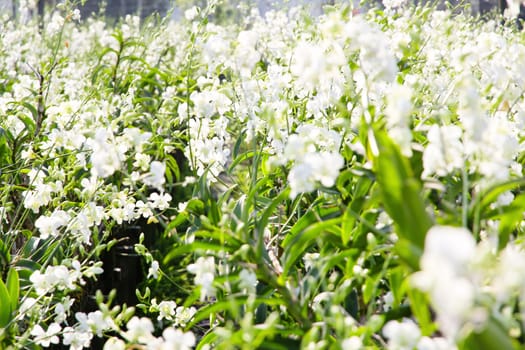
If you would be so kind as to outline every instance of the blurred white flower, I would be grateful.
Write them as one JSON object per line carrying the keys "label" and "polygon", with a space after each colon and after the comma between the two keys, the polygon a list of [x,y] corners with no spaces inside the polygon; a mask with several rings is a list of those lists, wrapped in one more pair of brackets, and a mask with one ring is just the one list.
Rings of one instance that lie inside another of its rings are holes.
{"label": "blurred white flower", "polygon": [[166,169],[166,165],[158,161],[153,161],[150,165],[150,169],[148,173],[143,180],[144,184],[155,188],[161,191],[165,182],[165,177],[164,177]]}
{"label": "blurred white flower", "polygon": [[412,153],[411,147],[412,135],[410,128],[410,114],[413,108],[411,100],[413,92],[413,89],[405,85],[393,84],[388,91],[387,102],[385,110],[387,129],[391,138],[398,144],[403,154],[408,157],[411,157]]}
{"label": "blurred white flower", "polygon": [[419,328],[412,320],[408,319],[404,319],[401,321],[394,320],[387,322],[383,328],[383,332],[384,336],[388,339],[388,349],[393,350],[413,350],[416,346],[421,337],[421,332]]}
{"label": "blurred white flower", "polygon": [[193,21],[198,16],[200,11],[199,7],[195,6],[193,6],[185,11],[184,14],[185,19],[189,21]]}
{"label": "blurred white flower", "polygon": [[162,335],[165,341],[166,349],[186,350],[190,350],[194,347],[196,343],[196,339],[195,335],[191,332],[183,332],[182,330],[173,328],[167,328],[163,331]]}
{"label": "blurred white flower", "polygon": [[461,140],[462,135],[462,131],[458,126],[452,125],[439,126],[434,123],[430,128],[427,135],[428,143],[424,151],[423,158],[423,162],[424,170],[421,177],[426,178],[433,174],[440,176],[445,176],[466,166],[465,161],[465,153],[464,146]]}
{"label": "blurred white flower", "polygon": [[201,300],[205,300],[209,296],[215,296],[215,288],[213,287],[213,283],[215,276],[215,269],[216,271],[215,261],[214,257],[199,257],[196,262],[187,266],[187,271],[195,275],[195,284],[201,287]]}
{"label": "blurred white flower", "polygon": [[159,275],[160,266],[157,260],[153,260],[150,267],[149,266],[147,278],[149,278],[158,279]]}
{"label": "blurred white flower", "polygon": [[239,287],[241,290],[245,290],[250,293],[254,293],[258,282],[257,278],[255,273],[246,269],[243,269],[239,274]]}
{"label": "blurred white flower", "polygon": [[503,302],[513,295],[518,295],[525,290],[525,274],[523,273],[525,270],[525,252],[513,244],[508,244],[500,254],[499,260],[496,266],[496,272],[493,280],[491,284],[494,292],[499,301]]}
{"label": "blurred white flower", "polygon": [[88,140],[87,143],[92,149],[91,159],[92,167],[91,172],[93,176],[105,178],[112,175],[116,171],[120,169],[122,161],[126,158],[117,144],[114,143],[115,140],[112,132],[104,129],[96,130],[94,138]]}
{"label": "blurred white flower", "polygon": [[127,331],[123,334],[126,339],[131,342],[136,342],[146,344],[151,340],[155,338],[152,334],[154,330],[152,321],[146,317],[141,317],[133,316],[127,324]]}
{"label": "blurred white flower", "polygon": [[49,216],[39,216],[35,223],[35,227],[39,230],[40,234],[40,238],[45,239],[51,236],[55,237],[59,235],[59,228],[67,225],[70,218],[66,212],[62,210],[56,210]]}
{"label": "blurred white flower", "polygon": [[81,17],[81,14],[79,9],[74,9],[72,12],[71,19],[75,21],[80,21]]}
{"label": "blurred white flower", "polygon": [[122,340],[113,336],[106,341],[104,345],[103,350],[125,350],[126,348],[126,343]]}
{"label": "blurred white flower", "polygon": [[318,253],[305,253],[303,257],[303,261],[305,266],[306,271],[309,271],[312,267],[316,266],[316,262],[318,262],[320,257],[320,254]]}
{"label": "blurred white flower", "polygon": [[479,312],[475,313],[476,307],[475,301],[478,291],[474,279],[473,263],[476,256],[476,242],[471,233],[466,228],[442,226],[434,226],[428,231],[425,241],[425,249],[420,261],[421,270],[413,275],[411,280],[414,286],[429,293],[431,302],[437,314],[437,320],[441,330],[448,338],[453,339],[458,335],[464,325],[468,322],[478,323],[483,322],[483,317]]}
{"label": "blurred white flower", "polygon": [[440,337],[436,337],[432,338],[425,336],[420,339],[417,345],[417,350],[457,350],[456,345],[444,338]]}
{"label": "blurred white flower", "polygon": [[363,344],[361,338],[357,336],[351,336],[351,337],[344,339],[341,344],[341,348],[344,350],[359,350],[363,349]]}

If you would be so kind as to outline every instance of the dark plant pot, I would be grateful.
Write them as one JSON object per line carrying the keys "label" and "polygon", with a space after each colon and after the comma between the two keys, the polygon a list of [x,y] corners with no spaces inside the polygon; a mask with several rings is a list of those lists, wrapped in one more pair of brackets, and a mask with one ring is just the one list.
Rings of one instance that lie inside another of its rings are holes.
{"label": "dark plant pot", "polygon": [[135,291],[138,285],[143,281],[144,277],[142,266],[142,257],[134,251],[134,244],[138,243],[139,236],[142,231],[140,226],[131,226],[129,227],[124,227],[115,233],[115,238],[120,241],[109,250],[102,258],[104,270],[101,283],[101,291],[107,295],[111,290],[116,289],[116,304],[125,304],[129,306],[137,304],[138,301],[136,297]]}

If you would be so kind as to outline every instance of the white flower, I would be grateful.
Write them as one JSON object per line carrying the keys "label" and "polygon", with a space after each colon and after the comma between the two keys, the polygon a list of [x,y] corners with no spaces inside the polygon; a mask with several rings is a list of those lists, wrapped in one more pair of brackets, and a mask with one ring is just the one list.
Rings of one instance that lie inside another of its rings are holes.
{"label": "white flower", "polygon": [[341,348],[344,350],[359,350],[363,349],[363,344],[361,338],[357,336],[352,336],[352,337],[344,339],[341,344]]}
{"label": "white flower", "polygon": [[512,295],[523,291],[525,287],[525,276],[523,272],[525,269],[525,252],[519,249],[513,244],[508,244],[500,254],[500,258],[497,264],[495,277],[492,286],[496,295],[500,301],[504,301]]}
{"label": "white flower", "polygon": [[444,338],[440,337],[431,338],[426,336],[421,338],[417,345],[417,350],[457,350],[457,347],[448,340]]}
{"label": "white flower", "polygon": [[50,21],[46,28],[49,35],[53,35],[59,32],[62,27],[64,24],[64,18],[57,13],[59,12],[54,12]]}
{"label": "white flower", "polygon": [[95,333],[98,337],[102,337],[103,332],[112,329],[116,326],[110,316],[103,314],[100,310],[96,310],[98,311],[88,313],[86,321],[86,325],[89,327],[89,331]]}
{"label": "white flower", "polygon": [[166,168],[165,164],[158,161],[153,161],[150,165],[150,170],[148,174],[144,177],[143,182],[147,185],[155,188],[160,191],[165,182],[165,178],[164,176]]}
{"label": "white flower", "polygon": [[213,283],[215,275],[215,262],[214,257],[199,257],[196,262],[187,266],[187,271],[195,275],[195,284],[201,287],[201,300],[205,300],[207,296],[215,296],[215,288],[213,287]]}
{"label": "white flower", "polygon": [[72,20],[76,21],[80,21],[81,15],[81,14],[79,9],[74,9],[72,13],[72,17],[71,15]]}
{"label": "white flower", "polygon": [[63,345],[69,345],[69,350],[79,350],[90,347],[91,341],[93,334],[90,332],[86,332],[82,330],[75,329],[71,327],[65,327],[63,335]]}
{"label": "white flower", "polygon": [[144,344],[146,344],[155,337],[151,334],[154,330],[152,321],[148,318],[144,317],[140,318],[135,316],[128,321],[127,326],[127,330],[124,335],[127,340],[131,342],[138,342]]}
{"label": "white flower", "polygon": [[466,322],[481,323],[484,317],[480,312],[475,312],[475,300],[477,292],[472,267],[476,253],[476,243],[471,233],[465,228],[442,226],[434,226],[428,231],[425,241],[425,248],[420,262],[421,270],[413,275],[411,280],[414,286],[429,293],[431,302],[437,314],[437,320],[441,331],[448,337],[454,340]]}
{"label": "white flower", "polygon": [[164,210],[168,208],[169,208],[169,204],[172,199],[171,195],[167,193],[161,194],[154,192],[153,191],[148,198],[148,200],[151,206],[151,208],[156,208],[160,210]]}
{"label": "white flower", "polygon": [[474,238],[471,233],[467,229],[459,227],[443,226],[434,226],[428,232],[425,239],[425,244],[424,253],[421,259],[421,268],[425,271],[434,271],[438,275],[442,275],[444,269],[450,269],[453,274],[458,275],[467,270],[468,265],[472,260],[475,254],[476,248],[476,243]]}
{"label": "white flower", "polygon": [[139,215],[145,218],[148,218],[153,216],[154,215],[152,210],[149,205],[149,203],[147,204],[142,201],[143,200],[139,200],[135,203],[135,207],[137,211],[137,215]]}
{"label": "white flower", "polygon": [[187,308],[182,306],[180,306],[176,308],[175,325],[182,327],[186,327],[187,324],[193,317],[196,314],[197,310],[195,307],[191,307]]}
{"label": "white flower", "polygon": [[405,319],[401,322],[394,320],[387,322],[383,328],[383,332],[384,336],[388,339],[388,349],[393,350],[413,350],[421,337],[421,332],[419,328],[411,319]]}
{"label": "white flower", "polygon": [[106,341],[104,345],[103,350],[125,350],[126,348],[126,343],[122,340],[113,336]]}
{"label": "white flower", "polygon": [[135,156],[135,161],[132,166],[139,168],[143,171],[149,170],[147,169],[150,168],[151,158],[148,154],[140,153],[136,153]]}
{"label": "white flower", "polygon": [[405,85],[394,84],[390,89],[389,93],[387,96],[387,105],[385,109],[386,121],[388,131],[390,136],[399,146],[403,154],[409,158],[412,154],[411,146],[412,136],[410,128],[410,114],[412,110],[412,104],[411,99],[413,92],[412,88]]}
{"label": "white flower", "polygon": [[[19,310],[20,314],[24,314],[33,312],[38,309],[37,305],[37,301],[36,299],[31,297],[28,297],[23,300]],[[36,292],[39,294],[41,293]],[[59,323],[58,320],[57,323]]]}
{"label": "white flower", "polygon": [[30,209],[35,213],[37,213],[39,208],[48,204],[52,200],[51,194],[53,193],[53,189],[51,185],[47,184],[40,183],[36,185],[34,191],[25,191],[22,193],[24,197],[24,207]]}
{"label": "white flower", "polygon": [[314,170],[315,180],[320,182],[324,187],[330,187],[334,185],[337,178],[339,174],[339,170],[343,167],[344,163],[344,159],[339,153],[329,152],[320,152],[322,153],[317,153],[311,156],[308,160]]}
{"label": "white flower", "polygon": [[105,178],[112,175],[116,171],[120,169],[121,163],[125,158],[121,148],[118,147],[115,143],[114,137],[112,132],[104,129],[98,129],[95,133],[95,138],[88,140],[87,144],[91,147],[92,151],[91,158],[92,167],[91,172],[93,176]]}
{"label": "white flower", "polygon": [[158,304],[159,315],[157,318],[159,321],[163,319],[172,320],[175,315],[175,309],[177,306],[175,302],[173,301],[163,301]]}
{"label": "white flower", "polygon": [[424,170],[422,176],[424,178],[432,174],[440,176],[444,176],[465,166],[464,155],[464,147],[461,140],[462,132],[458,126],[453,125],[439,126],[435,124],[430,127],[427,136],[428,144],[425,149],[423,156],[423,160]]}
{"label": "white flower", "polygon": [[74,302],[74,299],[73,299],[68,296],[66,296],[62,301],[62,302],[56,304],[55,309],[55,322],[59,323],[64,322],[67,318],[70,312],[72,306]]}
{"label": "white flower", "polygon": [[200,9],[196,6],[193,6],[185,11],[184,14],[185,19],[189,21],[193,21],[199,14]]}
{"label": "white flower", "polygon": [[195,346],[196,342],[196,338],[192,332],[184,332],[179,329],[170,328],[166,328],[163,332],[163,337],[165,340],[168,349],[179,350],[187,350],[191,349]]}
{"label": "white flower", "polygon": [[155,261],[152,261],[151,265],[148,270],[148,273],[147,278],[153,277],[154,279],[158,279],[159,275],[159,271],[160,267],[158,261],[154,260]]}
{"label": "white flower", "polygon": [[44,347],[48,347],[52,344],[59,344],[59,339],[58,334],[61,330],[60,324],[56,323],[51,323],[48,328],[45,332],[42,327],[38,324],[32,329],[30,334],[34,337],[35,343]]}
{"label": "white flower", "polygon": [[318,253],[306,253],[305,255],[304,253],[303,259],[306,271],[308,271],[313,267],[315,266],[320,257],[320,254]]}
{"label": "white flower", "polygon": [[254,293],[257,283],[258,283],[256,275],[254,272],[244,269],[239,273],[239,286],[242,290],[246,290],[251,293]]}
{"label": "white flower", "polygon": [[293,166],[288,176],[288,181],[290,185],[291,190],[290,195],[291,198],[295,198],[298,194],[302,193],[306,193],[310,192],[314,190],[316,185],[315,176],[315,171],[310,164],[306,163],[301,163]]}
{"label": "white flower", "polygon": [[63,226],[67,225],[67,224],[70,219],[69,215],[65,212],[61,210],[57,210],[50,215],[52,216],[47,216],[41,215],[35,222],[35,227],[39,230],[41,239],[45,239],[51,236],[56,237],[59,233],[58,229]]}

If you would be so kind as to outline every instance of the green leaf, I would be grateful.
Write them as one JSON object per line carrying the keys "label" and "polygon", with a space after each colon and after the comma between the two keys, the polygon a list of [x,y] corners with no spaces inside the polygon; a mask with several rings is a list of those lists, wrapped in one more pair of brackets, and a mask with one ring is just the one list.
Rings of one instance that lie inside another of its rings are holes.
{"label": "green leaf", "polygon": [[[374,165],[383,202],[385,209],[394,222],[396,227],[396,231],[400,238],[406,240],[416,248],[404,252],[409,254],[416,253],[423,248],[426,234],[429,229],[432,225],[432,221],[426,211],[424,201],[421,195],[421,188],[420,181],[413,176],[413,172],[407,159],[402,156],[396,144],[391,141],[385,132],[379,132],[375,135],[379,153],[374,161]],[[410,264],[412,268],[417,268],[413,261],[419,261],[419,256],[413,257],[409,255],[404,255],[403,258],[408,258]]]}
{"label": "green leaf", "polygon": [[227,246],[219,243],[196,242],[197,241],[192,243],[183,245],[171,250],[163,259],[163,264],[169,264],[171,260],[172,260],[179,256],[186,254],[193,253],[197,251],[208,251],[223,252],[221,251],[232,253],[236,251],[238,247]]}
{"label": "green leaf", "polygon": [[416,289],[410,288],[407,294],[410,301],[410,306],[414,315],[419,323],[422,334],[428,336],[432,334],[435,330],[435,325],[434,325],[426,297],[424,293]]}
{"label": "green leaf", "polygon": [[525,193],[522,193],[515,198],[511,204],[503,208],[502,209],[502,213],[493,219],[500,219],[499,228],[499,235],[498,248],[503,249],[507,244],[509,240],[510,235],[522,221],[525,210]]}
{"label": "green leaf", "polygon": [[507,350],[513,350],[522,348],[514,342],[501,324],[493,317],[491,317],[481,332],[472,332],[466,339],[464,348],[468,350],[490,349]]}
{"label": "green leaf", "polygon": [[400,305],[403,297],[405,293],[403,286],[403,282],[405,279],[405,274],[404,269],[398,267],[389,270],[388,278],[390,290],[392,293],[394,300],[394,305],[396,306]]}
{"label": "green leaf", "polygon": [[191,213],[195,215],[199,215],[204,213],[204,204],[200,199],[194,198],[190,200],[189,200],[186,206],[185,211]]}
{"label": "green leaf", "polygon": [[232,162],[228,169],[228,172],[231,172],[236,166],[242,162],[254,157],[257,153],[258,152],[252,151],[247,151],[237,156]]}
{"label": "green leaf", "polygon": [[9,322],[11,318],[11,313],[12,311],[10,295],[6,286],[2,280],[0,280],[0,328],[5,328]]}
{"label": "green leaf", "polygon": [[341,215],[341,209],[337,206],[331,206],[323,207],[320,205],[316,205],[313,209],[309,211],[300,218],[293,226],[290,231],[291,235],[286,237],[283,243],[286,244],[286,240],[291,240],[293,236],[304,230],[313,224],[321,220],[325,220],[337,217]]}
{"label": "green leaf", "polygon": [[518,188],[525,185],[525,178],[519,178],[521,179],[512,180],[492,186],[478,195],[472,203],[472,207],[469,209],[472,211],[476,209],[476,207],[483,213],[490,205],[496,201],[499,196],[505,192]]}
{"label": "green leaf", "polygon": [[279,204],[284,201],[289,197],[290,190],[287,186],[280,194],[276,196],[264,210],[264,211],[257,223],[259,231],[262,232],[267,225],[270,217]]}
{"label": "green leaf", "polygon": [[0,128],[0,169],[10,164],[10,157],[11,151],[8,144],[7,135],[6,131],[2,128]]}
{"label": "green leaf", "polygon": [[284,251],[282,259],[283,265],[283,276],[287,276],[292,266],[298,261],[301,256],[307,252],[308,248],[314,244],[318,239],[322,239],[329,231],[339,231],[338,225],[341,223],[341,217],[332,219],[324,221],[318,222],[309,226],[289,240],[285,240],[283,245]]}
{"label": "green leaf", "polygon": [[353,214],[353,212],[349,206],[343,215],[341,231],[341,238],[343,245],[347,245],[351,238],[355,227],[356,219]]}
{"label": "green leaf", "polygon": [[[229,299],[218,301],[212,304],[208,304],[199,309],[188,325],[188,328],[191,328],[198,323],[203,320],[208,318],[212,315],[222,313],[227,310],[231,310],[236,311],[240,306],[245,305],[249,298],[245,296],[240,296],[235,299]],[[261,304],[265,304],[271,306],[280,306],[286,303],[280,298],[257,298],[254,302],[255,307],[256,306]]]}
{"label": "green leaf", "polygon": [[7,277],[7,285],[6,285],[8,293],[10,298],[11,306],[11,310],[16,310],[18,306],[20,287],[19,278],[18,273],[14,267],[10,268]]}

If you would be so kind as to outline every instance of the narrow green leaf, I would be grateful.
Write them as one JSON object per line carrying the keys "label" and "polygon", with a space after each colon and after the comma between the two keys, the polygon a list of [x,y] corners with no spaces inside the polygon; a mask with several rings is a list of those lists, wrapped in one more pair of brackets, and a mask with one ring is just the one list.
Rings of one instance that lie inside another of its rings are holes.
{"label": "narrow green leaf", "polygon": [[242,153],[235,158],[232,162],[228,169],[228,172],[230,172],[238,165],[242,162],[254,157],[256,154],[256,152],[252,151],[248,151],[243,153]]}
{"label": "narrow green leaf", "polygon": [[12,311],[10,295],[9,294],[6,286],[2,280],[0,280],[0,328],[5,328],[5,327],[9,322],[11,318],[11,313]]}
{"label": "narrow green leaf", "polygon": [[0,169],[10,164],[10,156],[11,152],[7,139],[7,133],[5,129],[1,128],[0,129]]}
{"label": "narrow green leaf", "polygon": [[347,245],[351,238],[355,227],[356,220],[355,218],[350,211],[350,207],[348,207],[344,214],[343,213],[341,232],[341,238],[343,245]]}
{"label": "narrow green leaf", "polygon": [[[378,132],[375,139],[379,150],[379,154],[374,161],[374,165],[377,176],[377,183],[379,184],[382,198],[385,209],[395,223],[396,231],[400,238],[408,240],[416,248],[423,249],[425,237],[427,232],[432,225],[432,221],[426,211],[425,204],[421,195],[421,186],[419,180],[414,177],[408,160],[402,156],[397,146],[388,137],[384,132]],[[419,261],[419,256],[416,257]]]}
{"label": "narrow green leaf", "polygon": [[419,323],[422,334],[428,336],[432,334],[435,330],[435,326],[432,320],[432,318],[426,297],[424,293],[416,289],[410,288],[407,294],[410,301],[410,306],[414,315]]}
{"label": "narrow green leaf", "polygon": [[505,192],[512,190],[525,185],[525,177],[518,179],[509,181],[495,185],[489,188],[476,196],[476,200],[472,202],[473,207],[470,208],[471,211],[475,210],[475,206],[479,206],[482,213],[493,203],[496,201],[499,196]]}
{"label": "narrow green leaf", "polygon": [[515,343],[500,323],[496,319],[492,317],[480,332],[472,332],[466,340],[464,349],[468,350],[491,349],[506,350],[515,350],[523,348]]}
{"label": "narrow green leaf", "polygon": [[257,223],[259,232],[263,232],[265,227],[267,226],[269,219],[272,215],[279,204],[286,200],[289,196],[290,191],[289,187],[286,187],[283,191],[271,201],[269,205],[265,208],[263,213]]}
{"label": "narrow green leaf", "polygon": [[303,255],[307,252],[308,248],[314,244],[319,239],[321,239],[331,230],[339,231],[338,225],[341,223],[341,217],[338,218],[331,219],[313,224],[295,236],[285,244],[283,245],[284,251],[282,258],[283,268],[283,275],[287,276],[291,268],[299,259]]}
{"label": "narrow green leaf", "polygon": [[7,285],[6,285],[8,293],[10,298],[11,306],[11,310],[16,310],[18,306],[20,287],[18,272],[13,267],[9,269],[7,277]]}

